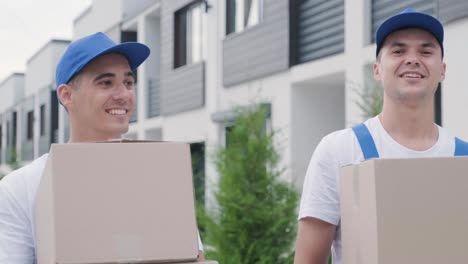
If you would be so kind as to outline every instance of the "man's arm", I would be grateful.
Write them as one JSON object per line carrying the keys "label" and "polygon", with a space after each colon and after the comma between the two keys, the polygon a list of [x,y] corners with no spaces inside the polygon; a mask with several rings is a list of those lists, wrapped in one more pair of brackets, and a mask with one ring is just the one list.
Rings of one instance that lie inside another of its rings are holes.
{"label": "man's arm", "polygon": [[333,239],[334,239],[336,231],[336,226],[316,218],[308,217],[300,219],[298,226],[298,233],[296,242],[296,246],[294,264],[327,264]]}
{"label": "man's arm", "polygon": [[34,262],[34,244],[27,216],[20,204],[14,198],[5,186],[8,179],[3,179],[0,185],[0,263],[19,264],[29,264]]}

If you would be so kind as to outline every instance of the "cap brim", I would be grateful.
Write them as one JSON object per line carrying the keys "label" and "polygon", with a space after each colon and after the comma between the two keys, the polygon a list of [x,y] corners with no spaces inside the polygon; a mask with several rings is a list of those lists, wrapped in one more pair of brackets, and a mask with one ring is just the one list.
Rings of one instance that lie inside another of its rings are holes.
{"label": "cap brim", "polygon": [[129,63],[131,69],[134,70],[139,66],[147,59],[150,54],[150,49],[146,45],[136,42],[126,42],[117,45],[109,49],[103,51],[95,57],[97,57],[109,53],[116,53],[124,55],[127,59]]}
{"label": "cap brim", "polygon": [[115,53],[120,54],[126,57],[129,63],[129,65],[132,71],[136,69],[139,66],[147,59],[150,54],[150,49],[146,45],[136,42],[126,42],[124,43],[118,44],[108,49],[102,51],[87,61],[84,62],[82,66],[75,70],[75,73],[70,79],[74,76],[87,65],[92,61],[97,58],[103,55],[110,53]]}

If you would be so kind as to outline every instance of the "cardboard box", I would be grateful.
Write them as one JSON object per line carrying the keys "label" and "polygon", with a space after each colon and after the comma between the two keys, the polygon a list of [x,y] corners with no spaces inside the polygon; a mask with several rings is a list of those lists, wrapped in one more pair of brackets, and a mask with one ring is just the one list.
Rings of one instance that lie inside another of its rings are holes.
{"label": "cardboard box", "polygon": [[344,264],[413,264],[468,263],[468,248],[466,242],[468,238],[468,157],[455,157],[451,158],[391,159],[371,159],[360,164],[344,167],[341,171],[341,227]]}
{"label": "cardboard box", "polygon": [[39,264],[117,263],[144,263],[189,262],[196,260],[198,253],[197,228],[195,212],[190,150],[188,144],[161,142],[137,142],[117,143],[104,143],[56,144],[52,145],[42,180],[37,194],[36,217],[37,256]]}

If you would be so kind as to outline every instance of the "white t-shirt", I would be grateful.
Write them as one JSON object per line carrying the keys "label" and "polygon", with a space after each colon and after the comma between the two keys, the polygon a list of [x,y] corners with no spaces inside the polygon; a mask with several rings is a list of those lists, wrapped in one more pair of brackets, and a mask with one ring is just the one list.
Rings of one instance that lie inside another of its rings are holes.
{"label": "white t-shirt", "polygon": [[[311,159],[305,178],[299,213],[299,219],[307,217],[312,217],[317,218],[337,226],[337,232],[332,245],[332,258],[334,264],[342,264],[341,246],[340,213],[339,174],[340,168],[347,165],[360,163],[364,158],[358,141],[352,129],[348,128],[334,132],[324,137],[315,150]],[[443,128],[439,127],[439,137],[437,142],[430,149],[423,151],[414,151],[403,146],[398,143],[385,131],[378,118],[374,117],[366,121],[365,123],[373,138],[380,158],[408,158],[453,156],[455,149],[455,139]]]}
{"label": "white t-shirt", "polygon": [[[35,250],[36,241],[35,236],[35,205],[36,195],[47,160],[48,154],[45,154],[27,165],[5,176],[0,182],[0,264],[31,264],[36,263]],[[198,235],[199,250],[203,252],[203,245]]]}

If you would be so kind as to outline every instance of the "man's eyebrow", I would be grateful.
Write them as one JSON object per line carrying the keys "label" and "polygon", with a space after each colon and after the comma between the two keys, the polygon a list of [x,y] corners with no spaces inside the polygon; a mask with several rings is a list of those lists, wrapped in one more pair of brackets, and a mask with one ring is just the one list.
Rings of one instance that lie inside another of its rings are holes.
{"label": "man's eyebrow", "polygon": [[136,80],[136,76],[134,72],[132,71],[127,72],[125,75],[128,76],[133,77],[134,80]]}
{"label": "man's eyebrow", "polygon": [[104,74],[100,74],[94,78],[94,81],[98,81],[104,78],[111,77],[113,77],[117,76],[113,73],[102,73]]}
{"label": "man's eyebrow", "polygon": [[[431,42],[425,42],[420,45],[420,46],[424,48],[428,47],[431,48],[435,48],[437,47],[435,43]],[[400,42],[394,42],[389,44],[390,47],[404,47],[408,46],[407,44]]]}
{"label": "man's eyebrow", "polygon": [[406,47],[407,45],[407,44],[400,42],[393,42],[388,46],[393,47]]}
{"label": "man's eyebrow", "polygon": [[432,42],[426,42],[421,45],[423,48],[429,47],[430,48],[437,48],[436,44]]}

